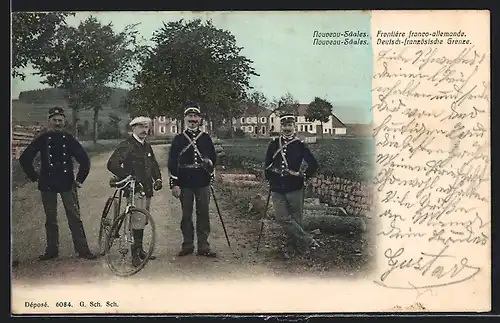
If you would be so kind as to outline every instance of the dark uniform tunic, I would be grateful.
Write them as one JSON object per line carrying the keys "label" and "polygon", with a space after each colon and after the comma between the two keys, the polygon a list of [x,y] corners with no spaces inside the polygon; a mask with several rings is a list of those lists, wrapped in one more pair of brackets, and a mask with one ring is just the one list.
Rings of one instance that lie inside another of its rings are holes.
{"label": "dark uniform tunic", "polygon": [[[83,185],[90,171],[90,159],[81,145],[70,133],[63,131],[47,131],[38,135],[24,151],[19,160],[22,167],[28,178],[34,181],[38,181],[38,188],[41,192],[42,200],[46,217],[46,223],[47,245],[46,254],[53,256],[58,254],[59,248],[59,239],[57,217],[57,195],[60,194],[66,213],[76,252],[83,256],[91,254],[86,239],[84,228],[80,216],[80,210],[76,188],[74,184],[75,179],[72,157],[74,157],[79,164],[76,180]],[[40,175],[36,172],[33,166],[33,161],[39,151],[41,156],[41,162]]]}
{"label": "dark uniform tunic", "polygon": [[[199,130],[187,130],[182,133],[175,136],[173,140],[169,154],[168,167],[170,174],[170,187],[178,186],[182,189],[180,198],[182,210],[181,230],[183,237],[182,249],[190,253],[194,248],[194,240],[193,209],[194,203],[196,200],[196,231],[198,248],[198,252],[204,253],[209,253],[210,249],[208,238],[210,231],[209,206],[210,202],[210,191],[209,187],[213,178],[217,155],[212,139],[208,134]],[[211,160],[212,165],[208,165],[203,160],[207,158]]]}
{"label": "dark uniform tunic", "polygon": [[[204,158],[209,158],[215,166],[217,157],[215,147],[211,138],[208,134],[199,130],[193,131],[188,130],[175,136],[172,142],[168,162],[168,169],[170,173],[170,187],[178,186],[182,188],[194,188],[207,187],[213,179],[213,169],[208,169],[204,168],[203,161]],[[199,152],[190,144],[190,140],[194,142]]]}
{"label": "dark uniform tunic", "polygon": [[115,150],[108,161],[107,166],[108,170],[121,179],[129,175],[135,176],[135,180],[143,184],[145,196],[150,199],[153,195],[153,184],[155,180],[162,179],[160,169],[151,145],[145,141],[143,145],[131,135],[129,138],[121,142]]}
{"label": "dark uniform tunic", "polygon": [[[318,165],[317,161],[305,143],[296,137],[288,138],[281,136],[271,141],[268,147],[265,162],[265,177],[270,183],[271,192],[286,193],[296,191],[302,189],[304,185],[304,177],[287,174],[285,170],[290,170],[295,172],[299,171],[303,160],[307,163],[307,168],[304,175],[306,179],[312,177],[318,169]],[[280,148],[282,148],[279,153]]]}
{"label": "dark uniform tunic", "polygon": [[[75,139],[73,135],[64,131],[47,131],[38,135],[24,151],[19,160],[22,168],[30,180],[34,181],[38,180],[38,187],[40,191],[59,192],[66,192],[72,190],[75,179],[74,172],[74,167],[72,157],[74,157],[79,165],[76,181],[83,183],[89,174],[90,168],[90,160],[87,154],[79,142]],[[33,165],[33,161],[39,151],[41,155],[41,162],[40,175],[36,172]]]}

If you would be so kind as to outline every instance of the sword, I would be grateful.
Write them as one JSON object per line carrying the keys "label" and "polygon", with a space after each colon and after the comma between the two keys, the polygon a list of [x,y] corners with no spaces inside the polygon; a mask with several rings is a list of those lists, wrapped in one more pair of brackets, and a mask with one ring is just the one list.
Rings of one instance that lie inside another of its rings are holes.
{"label": "sword", "polygon": [[220,210],[215,194],[214,189],[212,185],[210,185],[210,187],[212,194],[216,207],[221,223],[223,228],[226,240],[230,249],[232,249],[230,242],[225,225],[221,214]]}
{"label": "sword", "polygon": [[260,230],[258,238],[256,251],[258,252],[259,250],[260,242],[262,237],[264,226],[264,221],[267,211],[270,199],[271,193],[271,189],[269,188],[267,199],[263,215],[262,217]]}

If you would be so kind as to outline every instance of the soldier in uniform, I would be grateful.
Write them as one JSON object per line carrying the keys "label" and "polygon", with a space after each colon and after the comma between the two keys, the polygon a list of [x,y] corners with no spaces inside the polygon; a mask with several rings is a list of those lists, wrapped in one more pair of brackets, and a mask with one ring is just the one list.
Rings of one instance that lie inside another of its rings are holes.
{"label": "soldier in uniform", "polygon": [[[267,151],[265,159],[265,178],[269,181],[275,212],[276,221],[282,226],[287,236],[286,243],[282,252],[283,259],[289,259],[291,252],[302,246],[315,248],[319,246],[312,236],[303,230],[302,225],[302,221],[304,194],[304,183],[312,177],[316,172],[318,168],[317,161],[305,143],[295,136],[295,117],[291,114],[285,114],[280,117],[281,131],[281,135],[270,142]],[[307,164],[307,168],[304,173],[301,170],[301,165],[304,160]]]}
{"label": "soldier in uniform", "polygon": [[210,187],[214,178],[214,169],[217,157],[215,148],[210,135],[198,129],[201,121],[199,105],[186,105],[184,112],[187,129],[174,137],[169,154],[168,165],[170,176],[170,185],[173,196],[180,199],[182,210],[181,228],[183,240],[179,256],[185,256],[194,253],[194,240],[193,211],[194,201],[196,201],[196,220],[197,256],[216,257],[216,253],[211,251],[208,239],[210,231],[209,206],[210,200]]}
{"label": "soldier in uniform", "polygon": [[[64,110],[59,107],[49,109],[49,123],[46,131],[39,134],[28,146],[19,159],[21,167],[29,179],[34,182],[38,181],[38,188],[41,192],[41,196],[46,218],[46,234],[47,246],[44,254],[39,257],[40,260],[48,260],[58,257],[59,249],[59,234],[57,218],[57,196],[60,194],[66,213],[73,240],[75,250],[80,258],[95,259],[96,257],[89,249],[81,217],[77,192],[89,174],[90,168],[90,161],[87,154],[79,142],[69,133],[64,130],[65,117]],[[39,151],[41,156],[40,175],[34,170],[33,161]],[[79,165],[75,181],[73,156]]]}
{"label": "soldier in uniform", "polygon": [[[159,191],[162,187],[162,178],[159,166],[155,156],[151,145],[145,140],[149,132],[149,127],[151,118],[140,116],[133,119],[130,123],[133,133],[130,137],[120,143],[108,160],[107,167],[109,171],[115,175],[118,179],[122,179],[130,175],[134,176],[137,182],[142,183],[144,190],[143,195],[136,191],[135,202],[136,207],[149,211],[154,190]],[[146,253],[143,248],[142,244],[144,231],[147,221],[141,213],[132,214],[132,232],[134,240],[132,248],[132,262],[134,266],[139,266],[141,262],[140,260],[146,258]],[[155,260],[156,256],[152,256],[148,259]]]}

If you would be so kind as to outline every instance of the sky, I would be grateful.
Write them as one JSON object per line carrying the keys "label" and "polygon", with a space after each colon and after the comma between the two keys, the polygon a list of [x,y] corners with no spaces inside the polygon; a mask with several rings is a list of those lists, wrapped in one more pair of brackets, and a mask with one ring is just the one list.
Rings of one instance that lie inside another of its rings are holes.
{"label": "sky", "polygon": [[[370,32],[370,13],[356,12],[202,12],[169,12],[81,12],[67,19],[68,24],[76,25],[92,15],[105,24],[111,22],[117,32],[121,31],[129,24],[139,23],[137,29],[146,42],[150,40],[154,32],[162,26],[163,22],[174,21],[181,19],[190,20],[196,18],[211,19],[216,27],[230,31],[236,38],[238,46],[243,47],[241,54],[254,61],[253,66],[260,76],[252,78],[251,84],[255,89],[264,93],[269,101],[288,92],[301,103],[309,103],[317,96],[332,102],[334,114],[345,123],[368,123],[372,121],[371,104],[372,46],[331,46],[313,45],[313,31],[326,32],[341,32],[348,30]],[[28,67],[25,71],[28,75],[24,82],[18,79],[12,79],[12,98],[17,98],[22,91],[46,88],[38,76],[30,75],[34,70]]]}

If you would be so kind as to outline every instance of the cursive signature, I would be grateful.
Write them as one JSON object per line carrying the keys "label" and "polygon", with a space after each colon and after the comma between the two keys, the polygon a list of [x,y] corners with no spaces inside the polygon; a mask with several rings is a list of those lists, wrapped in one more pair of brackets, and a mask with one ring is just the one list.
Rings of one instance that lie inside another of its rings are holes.
{"label": "cursive signature", "polygon": [[[481,271],[480,267],[470,265],[467,257],[462,257],[458,260],[456,256],[444,253],[450,247],[445,245],[442,249],[435,253],[420,252],[420,256],[404,258],[405,254],[405,248],[400,248],[394,251],[391,247],[384,252],[384,256],[387,261],[387,267],[377,280],[374,282],[384,287],[398,289],[418,289],[442,287],[460,283],[471,279]],[[408,271],[405,275],[407,277],[413,274],[419,278],[425,278],[421,285],[411,282],[411,286],[407,286],[390,283],[391,277],[397,272],[405,272]]]}

